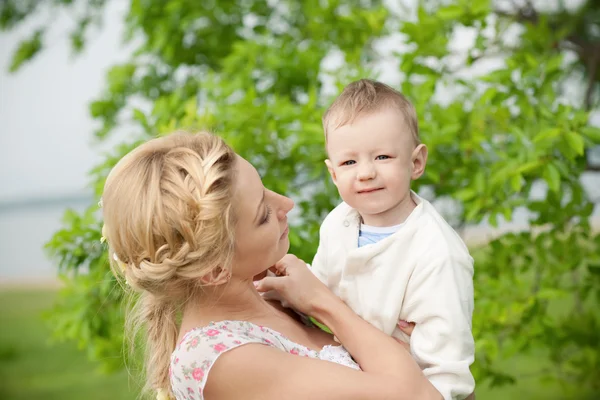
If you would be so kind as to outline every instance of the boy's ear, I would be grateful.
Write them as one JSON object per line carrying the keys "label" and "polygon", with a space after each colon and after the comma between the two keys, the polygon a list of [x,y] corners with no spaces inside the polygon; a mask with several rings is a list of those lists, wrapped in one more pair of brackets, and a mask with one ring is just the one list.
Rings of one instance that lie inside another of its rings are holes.
{"label": "boy's ear", "polygon": [[333,168],[333,165],[329,159],[327,159],[326,158],[325,163],[332,178],[333,183],[337,185],[337,181],[335,172]]}
{"label": "boy's ear", "polygon": [[425,170],[428,154],[428,150],[425,144],[420,144],[413,150],[411,158],[412,162],[412,166],[411,179],[415,180],[422,176]]}

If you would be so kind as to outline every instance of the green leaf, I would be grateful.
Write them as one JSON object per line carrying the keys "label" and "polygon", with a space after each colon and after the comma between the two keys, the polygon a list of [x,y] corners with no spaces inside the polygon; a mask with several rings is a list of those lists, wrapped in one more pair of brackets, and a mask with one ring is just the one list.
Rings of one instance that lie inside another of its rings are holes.
{"label": "green leaf", "polygon": [[477,194],[477,192],[472,188],[465,188],[460,190],[459,190],[455,193],[455,197],[460,200],[465,201],[467,201],[473,199]]}
{"label": "green leaf", "polygon": [[532,172],[540,167],[540,161],[536,160],[536,161],[527,162],[516,169],[516,172],[519,174],[531,173]]}
{"label": "green leaf", "polygon": [[122,65],[113,66],[107,73],[107,79],[109,86],[109,91],[118,94],[123,92],[130,88],[132,78],[136,70],[136,64],[127,63]]}
{"label": "green leaf", "polygon": [[547,183],[550,190],[555,191],[553,192],[558,192],[560,188],[560,182],[561,178],[558,169],[551,163],[547,163],[544,169],[543,177]]}
{"label": "green leaf", "polygon": [[490,0],[471,0],[470,3],[471,12],[477,16],[481,18],[486,18],[490,10]]}
{"label": "green leaf", "polygon": [[521,174],[520,173],[512,176],[510,180],[511,187],[513,191],[518,192],[520,191],[523,186],[523,179]]}
{"label": "green leaf", "polygon": [[494,98],[498,92],[496,88],[494,87],[490,87],[492,88],[487,89],[485,93],[482,96],[479,101],[480,104],[487,104],[494,99]]}
{"label": "green leaf", "polygon": [[479,215],[481,208],[476,204],[469,204],[466,210],[465,219],[467,221],[473,221],[481,218],[477,218],[482,216]]}
{"label": "green leaf", "polygon": [[572,149],[579,155],[583,155],[584,153],[585,144],[583,139],[580,134],[577,133],[572,131],[568,131],[570,132],[566,132],[565,137],[566,140],[571,149]]}
{"label": "green leaf", "polygon": [[458,19],[465,13],[465,9],[459,5],[448,5],[450,6],[443,7],[437,10],[436,15],[440,18],[446,20],[454,20]]}
{"label": "green leaf", "polygon": [[511,221],[512,217],[513,210],[509,207],[505,207],[502,211],[502,214],[506,222],[507,221]]}
{"label": "green leaf", "polygon": [[22,41],[17,49],[13,55],[11,63],[9,69],[10,72],[16,72],[23,64],[32,59],[35,55],[41,51],[43,45],[42,40],[42,36],[44,32],[44,29],[36,29],[29,39]]}
{"label": "green leaf", "polygon": [[582,135],[588,138],[597,144],[600,144],[600,127],[592,126],[586,126],[581,129],[581,131]]}
{"label": "green leaf", "polygon": [[490,214],[488,222],[489,222],[492,227],[496,227],[498,226],[498,222],[497,219],[498,215],[497,213],[493,213],[491,214]]}
{"label": "green leaf", "polygon": [[510,69],[506,69],[502,68],[504,69],[499,69],[488,74],[482,77],[481,80],[485,82],[495,83],[498,82],[505,82],[511,79],[511,71]]}
{"label": "green leaf", "polygon": [[531,55],[532,54],[528,52],[524,54],[526,62],[527,62],[529,68],[536,68],[539,64],[537,60]]}
{"label": "green leaf", "polygon": [[555,71],[560,69],[562,65],[563,58],[562,53],[558,55],[553,57],[546,63],[545,68],[547,74],[549,74],[555,72]]}
{"label": "green leaf", "polygon": [[559,128],[548,128],[541,131],[537,134],[534,137],[532,142],[537,143],[557,137],[561,134],[561,129]]}

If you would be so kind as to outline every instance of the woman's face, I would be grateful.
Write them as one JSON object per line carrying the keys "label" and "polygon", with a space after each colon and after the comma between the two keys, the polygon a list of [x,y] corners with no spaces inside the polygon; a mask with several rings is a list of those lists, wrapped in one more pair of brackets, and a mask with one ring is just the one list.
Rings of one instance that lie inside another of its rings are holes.
{"label": "woman's face", "polygon": [[294,206],[293,201],[265,188],[256,170],[248,161],[238,156],[236,164],[237,171],[233,203],[237,217],[236,234],[236,245],[232,275],[242,279],[249,279],[263,272],[282,258],[289,249],[287,214]]}

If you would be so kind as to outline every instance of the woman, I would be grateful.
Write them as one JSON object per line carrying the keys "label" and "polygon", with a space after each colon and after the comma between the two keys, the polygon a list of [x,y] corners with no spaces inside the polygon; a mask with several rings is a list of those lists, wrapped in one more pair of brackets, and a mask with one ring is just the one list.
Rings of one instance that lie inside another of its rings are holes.
{"label": "woman", "polygon": [[[442,399],[440,395],[423,375],[404,347],[360,318],[313,276],[303,262],[292,256],[283,257],[289,249],[287,215],[293,206],[292,200],[265,189],[255,169],[245,160],[234,153],[220,138],[206,133],[194,134],[177,133],[144,143],[123,158],[108,175],[103,195],[104,234],[117,271],[141,297],[133,320],[147,326],[147,386],[178,399]],[[262,298],[252,280],[274,266],[281,277],[264,278],[258,285],[261,291],[275,289],[298,311],[313,316],[328,326],[344,347],[338,346],[331,335],[301,323],[294,313]]]}

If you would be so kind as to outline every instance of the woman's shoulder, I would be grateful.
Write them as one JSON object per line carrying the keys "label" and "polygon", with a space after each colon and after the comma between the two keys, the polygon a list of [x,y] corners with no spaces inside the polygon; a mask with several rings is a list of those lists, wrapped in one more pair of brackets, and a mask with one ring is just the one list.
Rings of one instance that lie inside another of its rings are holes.
{"label": "woman's shoulder", "polygon": [[225,338],[230,338],[237,335],[252,337],[259,335],[260,326],[247,321],[227,320],[226,321],[212,322],[204,326],[195,328],[190,330],[184,334],[178,345],[178,348],[185,343],[190,344],[197,341],[194,339],[205,339],[209,341],[213,341]]}
{"label": "woman's shoulder", "polygon": [[219,322],[212,322],[205,326],[196,328],[189,331],[185,334],[177,345],[172,355],[172,367],[179,365],[184,360],[189,359],[197,365],[212,363],[221,353],[244,344],[251,343],[260,343],[268,345],[272,343],[264,334],[260,326],[244,321],[221,321]]}
{"label": "woman's shoulder", "polygon": [[234,348],[247,344],[259,344],[278,347],[273,339],[264,328],[246,321],[222,321],[220,322],[212,322],[206,326],[193,329],[187,332],[177,345],[171,357],[170,374],[172,389],[177,398],[203,399],[203,391],[209,371],[220,355]]}

